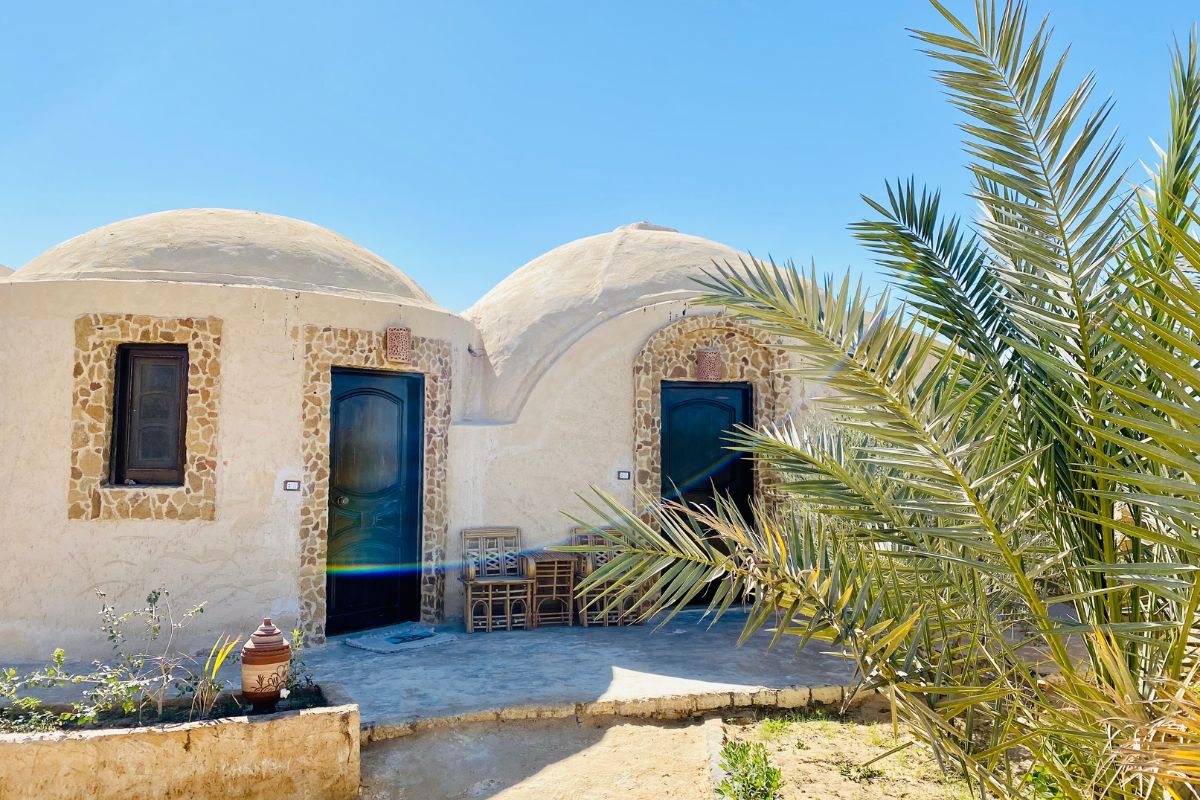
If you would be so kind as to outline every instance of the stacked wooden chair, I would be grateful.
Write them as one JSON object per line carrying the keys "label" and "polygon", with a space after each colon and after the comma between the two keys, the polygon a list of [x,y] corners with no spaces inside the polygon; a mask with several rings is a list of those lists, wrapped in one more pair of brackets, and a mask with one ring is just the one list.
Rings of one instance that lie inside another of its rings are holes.
{"label": "stacked wooden chair", "polygon": [[536,624],[533,600],[534,579],[530,560],[522,555],[520,529],[511,527],[464,529],[462,533],[463,553],[463,580],[465,597],[465,624],[467,632],[533,628]]}
{"label": "stacked wooden chair", "polygon": [[[606,581],[597,584],[575,599],[580,624],[585,627],[593,625],[605,626],[628,624],[639,624],[646,598],[644,589],[630,594],[618,606],[611,603],[613,595],[601,596],[612,584]],[[611,561],[612,555],[610,551],[595,551],[578,554],[576,582],[580,582]],[[581,546],[606,546],[612,544],[601,535],[586,528],[574,528],[571,544]]]}
{"label": "stacked wooden chair", "polygon": [[536,626],[560,624],[570,626],[574,625],[574,592],[577,560],[574,554],[542,550],[529,554],[529,560],[534,581],[532,606]]}

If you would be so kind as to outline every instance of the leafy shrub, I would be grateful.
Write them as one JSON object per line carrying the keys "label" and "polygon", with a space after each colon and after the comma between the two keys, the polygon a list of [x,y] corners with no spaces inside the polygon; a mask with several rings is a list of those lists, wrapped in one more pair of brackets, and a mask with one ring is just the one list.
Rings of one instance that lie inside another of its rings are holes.
{"label": "leafy shrub", "polygon": [[314,686],[311,671],[307,665],[304,656],[305,641],[303,632],[297,628],[292,630],[291,655],[289,666],[288,677],[285,691],[290,692],[298,690],[311,690]]}
{"label": "leafy shrub", "polygon": [[[235,643],[227,638],[215,644],[203,668],[194,657],[180,650],[175,642],[180,631],[203,610],[203,604],[187,607],[181,613],[172,605],[169,592],[160,587],[149,593],[143,607],[120,613],[97,592],[101,602],[101,629],[114,651],[112,662],[93,661],[89,671],[73,672],[66,667],[64,650],[56,649],[48,665],[21,676],[12,668],[0,670],[0,699],[8,707],[0,712],[0,732],[31,732],[94,724],[101,716],[115,713],[142,721],[143,713],[151,707],[161,720],[169,697],[193,698],[189,717],[206,718],[213,710],[223,686],[216,676],[221,664],[229,658]],[[50,711],[28,691],[72,685],[83,687],[83,698],[71,703],[68,711]]]}
{"label": "leafy shrub", "polygon": [[[175,689],[179,695],[187,694],[201,679],[194,669],[195,659],[175,647],[175,636],[196,616],[203,613],[203,603],[179,612],[172,606],[169,592],[161,587],[149,593],[144,607],[118,614],[112,605],[102,601],[102,630],[112,645],[117,662],[115,680],[101,681],[98,685],[108,690],[99,696],[99,701],[111,707],[118,704],[126,714],[136,712],[140,715],[147,704],[153,704],[161,717],[169,689]],[[141,631],[127,633],[126,626],[135,619],[142,623]],[[138,646],[130,650],[126,647],[130,635],[138,636]],[[107,665],[94,661],[97,671],[108,669]],[[103,601],[105,594],[97,590],[97,596]],[[159,642],[165,630],[165,640]]]}
{"label": "leafy shrub", "polygon": [[781,783],[781,770],[771,764],[765,748],[762,744],[734,741],[727,741],[722,748],[720,765],[726,776],[717,787],[717,795],[734,800],[777,800]]}

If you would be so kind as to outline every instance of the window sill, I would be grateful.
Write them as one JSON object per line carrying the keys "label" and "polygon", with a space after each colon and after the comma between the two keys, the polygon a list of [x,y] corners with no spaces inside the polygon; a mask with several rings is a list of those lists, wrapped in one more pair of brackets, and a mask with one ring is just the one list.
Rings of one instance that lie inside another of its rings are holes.
{"label": "window sill", "polygon": [[126,484],[122,484],[107,482],[100,483],[100,488],[107,490],[135,490],[176,489],[184,487],[185,483],[156,484],[146,483]]}

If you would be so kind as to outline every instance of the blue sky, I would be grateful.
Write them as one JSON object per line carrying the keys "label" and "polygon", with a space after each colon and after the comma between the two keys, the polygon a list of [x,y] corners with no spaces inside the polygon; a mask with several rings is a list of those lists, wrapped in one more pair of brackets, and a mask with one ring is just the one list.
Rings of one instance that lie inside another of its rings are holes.
{"label": "blue sky", "polygon": [[[905,27],[945,27],[922,0],[828,4],[811,2],[468,2],[9,3],[0,32],[0,262],[16,268],[58,241],[117,219],[169,208],[212,206],[255,209],[307,219],[344,234],[400,266],[449,308],[463,309],[520,264],[564,242],[643,218],[776,258],[815,259],[820,271],[871,270],[870,261],[845,229],[865,212],[859,193],[881,195],[884,179],[911,175],[945,190],[965,212],[971,210],[955,118]],[[1036,14],[1051,13],[1059,45],[1071,44],[1074,75],[1095,69],[1102,93],[1114,95],[1130,162],[1153,156],[1147,140],[1165,131],[1169,45],[1200,17],[1196,0],[1033,0]],[[952,7],[970,14],[967,2],[951,0]]]}

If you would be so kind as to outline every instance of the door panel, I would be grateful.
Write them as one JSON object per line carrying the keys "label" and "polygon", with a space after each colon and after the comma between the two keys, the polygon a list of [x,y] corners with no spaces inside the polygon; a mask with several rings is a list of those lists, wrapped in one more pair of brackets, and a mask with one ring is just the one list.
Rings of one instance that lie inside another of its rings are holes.
{"label": "door panel", "polygon": [[744,514],[748,512],[753,495],[753,479],[751,463],[746,454],[730,451],[726,439],[737,424],[751,425],[751,387],[743,383],[714,383],[662,382],[662,496],[691,504],[699,504],[712,508],[714,494],[730,495]]}
{"label": "door panel", "polygon": [[396,445],[401,439],[404,427],[405,401],[387,392],[371,389],[364,389],[354,392],[350,392],[335,400],[338,435],[335,439],[333,460],[337,467],[339,486],[343,491],[361,495],[375,494],[394,489],[401,479],[403,448]]}
{"label": "door panel", "polygon": [[333,370],[330,419],[331,450],[327,568],[327,632],[335,633],[419,618],[423,417],[423,376],[418,374]]}

